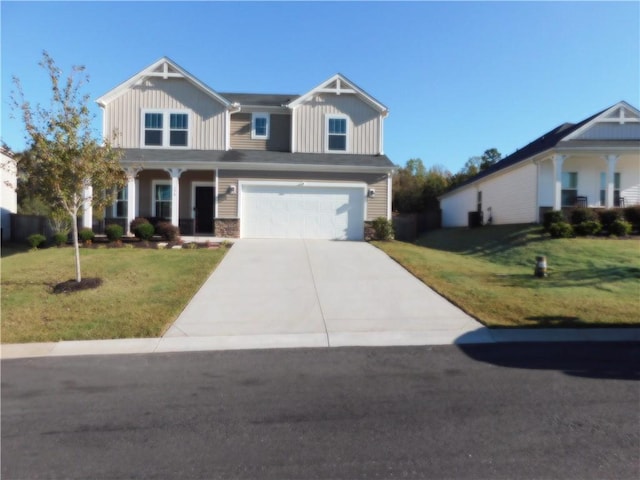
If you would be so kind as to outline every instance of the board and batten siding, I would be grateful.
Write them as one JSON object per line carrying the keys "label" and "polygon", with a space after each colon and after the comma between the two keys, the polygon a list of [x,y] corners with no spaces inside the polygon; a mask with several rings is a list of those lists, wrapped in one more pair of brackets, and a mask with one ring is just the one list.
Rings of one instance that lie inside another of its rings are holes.
{"label": "board and batten siding", "polygon": [[260,150],[279,151],[285,152],[290,150],[290,137],[291,119],[290,115],[270,114],[269,121],[269,139],[251,139],[252,121],[252,113],[237,113],[231,115],[231,126],[230,130],[231,136],[230,140],[232,149]]}
{"label": "board and batten siding", "polygon": [[295,122],[296,152],[307,153],[326,153],[326,116],[332,114],[346,115],[348,119],[348,149],[346,153],[359,154],[380,154],[380,145],[379,141],[380,133],[380,114],[371,107],[354,95],[344,94],[339,96],[330,94],[319,94],[297,107],[295,113]]}
{"label": "board and batten siding", "polygon": [[115,144],[122,148],[140,148],[142,117],[142,111],[154,109],[163,110],[190,110],[190,122],[191,148],[202,150],[225,150],[225,109],[220,103],[184,79],[166,79],[152,78],[145,80],[142,84],[131,87],[128,91],[108,103],[104,110],[105,136],[110,137],[113,132],[117,134]]}
{"label": "board and batten siding", "polygon": [[[218,218],[239,218],[238,207],[239,181],[279,181],[304,182],[361,182],[367,184],[367,189],[374,188],[376,193],[373,198],[367,198],[367,211],[366,220],[372,220],[381,216],[386,218],[387,212],[387,174],[324,173],[304,172],[280,172],[219,170],[218,183]],[[236,194],[227,193],[232,185],[236,187]]]}

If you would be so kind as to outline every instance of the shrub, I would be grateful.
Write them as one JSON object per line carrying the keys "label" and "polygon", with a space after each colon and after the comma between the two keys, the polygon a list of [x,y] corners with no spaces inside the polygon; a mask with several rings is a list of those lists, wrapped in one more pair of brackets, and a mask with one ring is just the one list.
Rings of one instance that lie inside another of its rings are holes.
{"label": "shrub", "polygon": [[91,228],[86,228],[86,227],[81,229],[78,233],[78,238],[85,244],[91,244],[95,237],[95,235]]}
{"label": "shrub", "polygon": [[136,226],[135,230],[133,230],[135,236],[143,240],[150,240],[153,236],[155,232],[155,228],[148,221],[145,223],[141,223]]}
{"label": "shrub", "polygon": [[562,221],[564,222],[557,222],[551,224],[548,230],[550,234],[553,238],[568,238],[573,237],[573,227],[569,223]]}
{"label": "shrub", "polygon": [[585,221],[574,226],[574,232],[578,235],[584,236],[591,235],[595,235],[601,231],[602,227],[600,223],[596,221]]}
{"label": "shrub", "polygon": [[570,214],[570,220],[572,225],[577,225],[585,222],[598,221],[598,217],[597,213],[593,210],[588,208],[574,208]]}
{"label": "shrub", "polygon": [[631,206],[624,208],[624,219],[628,222],[632,224],[636,229],[640,229],[640,205],[634,205],[636,206]]}
{"label": "shrub", "polygon": [[46,237],[43,235],[35,233],[37,234],[28,235],[27,240],[28,244],[35,250],[36,249],[46,241]]}
{"label": "shrub", "polygon": [[378,240],[387,241],[393,239],[394,234],[392,221],[387,219],[384,217],[379,217],[371,222],[372,227],[375,233],[375,238]]}
{"label": "shrub", "polygon": [[135,231],[139,225],[144,224],[149,224],[150,222],[145,218],[141,217],[137,217],[131,221],[130,224],[130,231],[135,233]]}
{"label": "shrub", "polygon": [[121,239],[124,233],[123,229],[120,225],[116,224],[110,224],[105,227],[105,233],[107,237],[110,241],[117,241]]}
{"label": "shrub", "polygon": [[543,225],[545,231],[549,232],[550,226],[555,223],[565,222],[565,218],[563,212],[559,210],[549,211],[544,213],[543,220]]}
{"label": "shrub", "polygon": [[68,237],[68,233],[66,232],[57,232],[52,235],[52,240],[55,245],[59,247],[65,244],[66,244]]}
{"label": "shrub", "polygon": [[606,209],[608,210],[603,210],[598,213],[599,217],[599,220],[602,225],[603,229],[608,230],[610,226],[614,221],[619,219],[623,219],[623,211],[620,209]]}
{"label": "shrub", "polygon": [[167,241],[171,242],[179,240],[180,235],[179,228],[169,222],[158,222],[156,226],[156,232],[164,238]]}
{"label": "shrub", "polygon": [[626,236],[630,234],[632,230],[632,224],[622,219],[616,219],[609,227],[609,234],[619,236]]}

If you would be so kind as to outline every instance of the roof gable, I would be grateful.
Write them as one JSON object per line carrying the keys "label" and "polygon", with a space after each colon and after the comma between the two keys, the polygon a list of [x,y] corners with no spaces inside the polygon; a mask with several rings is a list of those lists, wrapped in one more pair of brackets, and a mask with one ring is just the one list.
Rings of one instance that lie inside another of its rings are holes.
{"label": "roof gable", "polygon": [[226,107],[232,105],[229,101],[178,65],[167,57],[163,57],[157,61],[136,74],[110,91],[100,97],[96,101],[100,106],[104,106],[116,98],[123,94],[132,87],[141,83],[146,79],[152,77],[164,79],[175,78],[180,78],[184,79]]}
{"label": "roof gable", "polygon": [[[585,121],[581,122],[580,126],[564,137],[562,141],[597,138],[598,134],[594,132],[602,127],[613,126],[627,126],[618,128],[618,130],[624,130],[623,135],[634,137],[628,139],[640,139],[638,135],[640,132],[640,113],[637,109],[625,102],[621,101],[596,115]],[[629,128],[630,124],[634,126]]]}
{"label": "roof gable", "polygon": [[348,79],[343,75],[338,73],[323,82],[308,92],[302,95],[287,105],[291,108],[295,108],[315,95],[319,93],[332,93],[336,95],[355,95],[363,101],[379,112],[385,117],[388,113],[388,108],[374,98]]}

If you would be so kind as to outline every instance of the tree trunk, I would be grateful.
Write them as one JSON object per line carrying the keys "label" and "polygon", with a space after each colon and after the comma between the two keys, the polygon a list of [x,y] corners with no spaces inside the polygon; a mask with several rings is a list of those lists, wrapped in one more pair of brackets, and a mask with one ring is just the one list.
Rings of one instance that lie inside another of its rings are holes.
{"label": "tree trunk", "polygon": [[79,283],[81,280],[81,276],[80,257],[78,236],[77,217],[77,213],[74,213],[71,215],[72,219],[72,232],[73,242],[75,253],[76,277],[76,281]]}

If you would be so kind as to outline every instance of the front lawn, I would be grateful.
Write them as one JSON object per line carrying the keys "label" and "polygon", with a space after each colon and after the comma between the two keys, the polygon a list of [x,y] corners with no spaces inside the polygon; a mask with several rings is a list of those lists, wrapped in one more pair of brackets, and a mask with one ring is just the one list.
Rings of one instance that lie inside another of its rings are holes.
{"label": "front lawn", "polygon": [[[488,326],[503,327],[523,326],[542,327],[608,326],[613,325],[640,326],[640,240],[636,237],[630,239],[596,238],[552,239],[540,233],[540,226],[491,226],[474,229],[443,229],[428,233],[413,244],[398,242],[373,242],[380,248],[429,286]],[[534,277],[535,261],[537,255],[546,255],[549,273],[547,278]]]}
{"label": "front lawn", "polygon": [[99,288],[71,293],[53,294],[51,289],[56,284],[75,277],[74,252],[72,248],[51,248],[29,252],[22,248],[7,248],[3,246],[1,284],[2,316],[1,329],[2,343],[35,342],[143,337],[158,337],[173,322],[225,254],[225,247],[215,250],[203,249],[160,250],[152,249],[81,249],[83,278],[99,277],[104,281]]}

